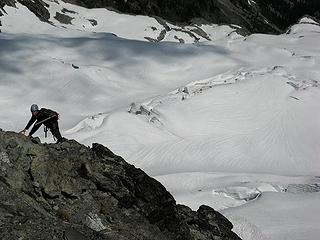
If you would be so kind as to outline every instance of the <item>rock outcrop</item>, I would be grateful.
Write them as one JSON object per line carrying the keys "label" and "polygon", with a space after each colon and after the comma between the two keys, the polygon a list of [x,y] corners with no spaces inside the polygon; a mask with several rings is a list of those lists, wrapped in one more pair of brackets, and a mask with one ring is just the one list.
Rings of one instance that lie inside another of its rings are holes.
{"label": "rock outcrop", "polygon": [[173,240],[203,240],[207,239],[222,240],[236,240],[240,239],[232,230],[232,225],[224,216],[207,206],[201,206],[197,212],[185,206],[177,205],[174,199],[161,184],[120,157],[115,155],[107,148],[99,144],[95,144],[90,148],[71,140],[58,144],[42,144],[35,140],[13,132],[0,131],[0,239],[6,240],[19,239],[62,239],[73,240],[78,239],[97,240],[101,239],[116,240],[128,239]]}

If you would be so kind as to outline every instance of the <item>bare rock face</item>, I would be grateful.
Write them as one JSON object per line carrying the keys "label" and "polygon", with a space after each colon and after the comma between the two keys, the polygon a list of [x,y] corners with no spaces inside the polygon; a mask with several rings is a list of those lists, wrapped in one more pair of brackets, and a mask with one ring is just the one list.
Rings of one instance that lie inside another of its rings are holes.
{"label": "bare rock face", "polygon": [[161,240],[165,239],[186,240],[203,240],[207,239],[222,240],[237,240],[241,239],[232,231],[232,225],[224,216],[207,206],[201,206],[196,213],[188,207],[176,204],[174,199],[161,184],[120,157],[115,155],[107,148],[99,144],[95,144],[90,148],[82,145],[73,140],[66,141],[61,144],[41,144],[17,133],[0,131],[0,239],[6,240],[17,239],[61,239],[74,240],[78,239],[97,240],[101,239],[116,240],[122,239]]}

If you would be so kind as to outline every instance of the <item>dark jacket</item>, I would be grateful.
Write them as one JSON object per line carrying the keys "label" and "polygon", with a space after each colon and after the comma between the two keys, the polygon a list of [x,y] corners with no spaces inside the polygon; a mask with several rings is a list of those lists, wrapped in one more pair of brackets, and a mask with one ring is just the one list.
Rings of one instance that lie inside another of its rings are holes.
{"label": "dark jacket", "polygon": [[51,123],[58,120],[58,113],[54,111],[49,109],[41,108],[38,113],[37,115],[32,115],[32,116],[27,125],[27,126],[24,128],[28,130],[35,121],[37,121],[36,122],[29,134],[29,136],[32,136],[40,127],[43,124],[48,127],[50,127],[50,123]]}

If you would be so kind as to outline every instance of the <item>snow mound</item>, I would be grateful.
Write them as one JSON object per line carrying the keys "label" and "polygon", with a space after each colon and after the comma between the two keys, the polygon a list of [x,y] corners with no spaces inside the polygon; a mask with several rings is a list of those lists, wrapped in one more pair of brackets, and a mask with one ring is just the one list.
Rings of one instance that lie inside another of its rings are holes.
{"label": "snow mound", "polygon": [[319,33],[320,31],[320,23],[309,17],[303,17],[298,23],[298,24],[291,26],[287,32],[287,33],[292,34],[299,34],[301,38],[305,36],[301,34],[312,33]]}
{"label": "snow mound", "polygon": [[73,134],[80,131],[88,131],[93,130],[100,127],[103,123],[103,122],[107,117],[109,115],[100,113],[97,115],[95,115],[87,118],[83,120],[79,123],[73,128],[70,129],[64,132],[67,134]]}

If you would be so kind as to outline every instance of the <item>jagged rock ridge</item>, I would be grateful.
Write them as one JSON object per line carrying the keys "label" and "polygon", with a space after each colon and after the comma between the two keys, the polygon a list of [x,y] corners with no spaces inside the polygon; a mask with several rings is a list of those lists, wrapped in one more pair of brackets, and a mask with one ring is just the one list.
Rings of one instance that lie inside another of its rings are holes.
{"label": "jagged rock ridge", "polygon": [[234,240],[241,239],[231,231],[233,226],[226,218],[208,206],[201,206],[196,213],[188,207],[176,204],[174,199],[159,182],[148,176],[141,170],[127,163],[120,157],[115,155],[107,148],[99,144],[94,144],[91,149],[72,140],[59,144],[41,144],[17,133],[0,131],[0,236],[2,240],[21,239],[63,239],[74,239],[67,236],[81,235],[83,239],[118,239],[175,239],[184,240],[199,239]]}

